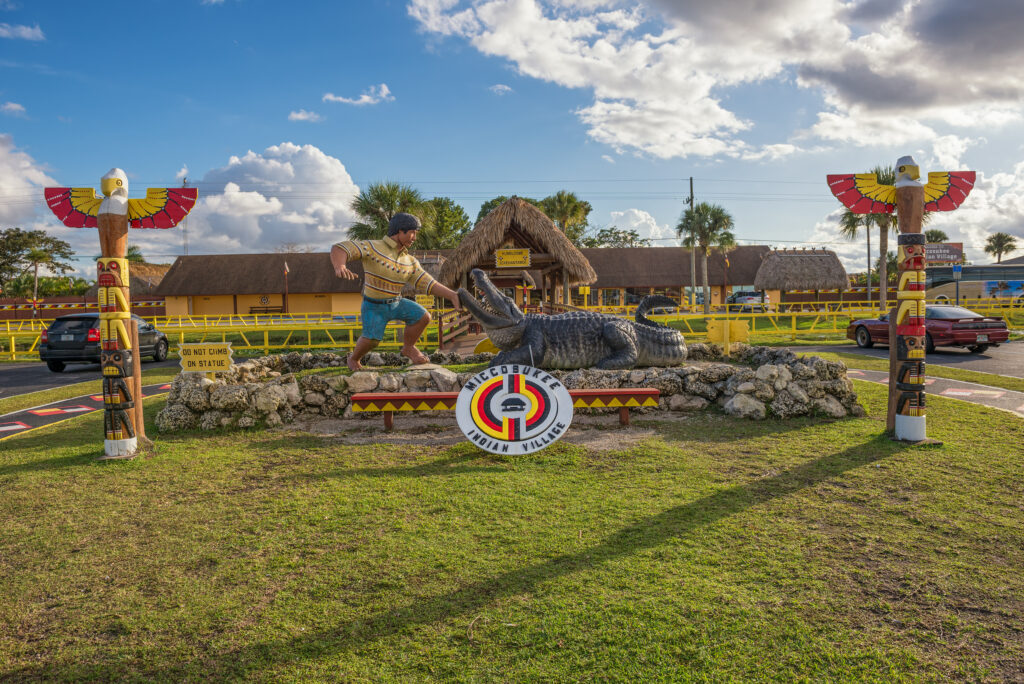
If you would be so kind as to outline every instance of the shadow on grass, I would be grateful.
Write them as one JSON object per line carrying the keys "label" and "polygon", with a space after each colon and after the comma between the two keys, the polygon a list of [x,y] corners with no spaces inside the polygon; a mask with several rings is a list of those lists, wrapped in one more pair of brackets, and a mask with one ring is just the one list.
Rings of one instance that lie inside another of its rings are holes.
{"label": "shadow on grass", "polygon": [[409,604],[302,636],[263,641],[214,656],[198,657],[191,662],[152,666],[166,655],[156,652],[141,654],[131,671],[107,662],[25,668],[10,674],[16,677],[54,677],[62,679],[116,679],[130,671],[133,676],[161,681],[194,678],[221,678],[245,676],[269,667],[333,657],[342,652],[357,649],[370,642],[458,616],[469,616],[491,605],[499,598],[533,592],[545,583],[573,573],[585,571],[656,546],[777,498],[785,497],[907,449],[881,434],[866,442],[814,459],[771,477],[730,487],[631,524],[587,549],[509,571],[441,595],[414,600]]}
{"label": "shadow on grass", "polygon": [[377,468],[369,467],[342,469],[324,473],[307,474],[301,477],[309,479],[368,477],[425,477],[487,472],[507,472],[509,468],[498,465],[456,465],[487,458],[489,454],[479,451],[474,452],[451,454],[427,463],[404,466],[394,466]]}

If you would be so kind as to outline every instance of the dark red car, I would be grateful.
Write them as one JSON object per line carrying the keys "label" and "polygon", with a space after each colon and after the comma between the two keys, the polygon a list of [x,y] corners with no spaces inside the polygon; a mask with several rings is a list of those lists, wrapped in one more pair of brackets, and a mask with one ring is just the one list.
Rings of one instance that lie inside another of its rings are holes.
{"label": "dark red car", "polygon": [[[961,307],[946,305],[928,305],[926,309],[926,352],[933,352],[936,346],[967,347],[971,352],[979,353],[1008,340],[1009,334],[1006,322],[1001,317],[986,317]],[[856,342],[859,347],[870,348],[876,343],[889,344],[889,326],[888,313],[876,319],[863,319],[852,321],[847,330],[847,337]]]}

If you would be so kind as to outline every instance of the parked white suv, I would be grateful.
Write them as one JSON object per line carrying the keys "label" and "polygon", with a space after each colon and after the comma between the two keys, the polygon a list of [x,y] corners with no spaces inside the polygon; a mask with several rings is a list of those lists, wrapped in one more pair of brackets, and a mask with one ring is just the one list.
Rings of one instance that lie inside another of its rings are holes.
{"label": "parked white suv", "polygon": [[767,311],[769,306],[769,298],[765,293],[757,291],[736,291],[726,299],[727,306],[729,311]]}

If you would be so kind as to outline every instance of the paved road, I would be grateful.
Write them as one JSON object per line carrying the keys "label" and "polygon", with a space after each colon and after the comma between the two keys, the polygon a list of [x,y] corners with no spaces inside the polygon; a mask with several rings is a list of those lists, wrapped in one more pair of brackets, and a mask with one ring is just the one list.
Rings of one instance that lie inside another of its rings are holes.
{"label": "paved road", "polygon": [[[61,373],[52,373],[43,362],[33,362],[0,364],[0,399],[20,394],[61,387],[70,384],[100,379],[100,364],[71,364]],[[142,370],[167,366],[180,366],[180,360],[168,360],[157,362],[147,360],[143,362]]]}
{"label": "paved road", "polygon": [[[928,354],[926,361],[928,365],[936,365],[1024,378],[1024,341],[1015,341],[991,348],[982,354],[976,354],[964,349],[949,347],[939,347],[933,352]],[[856,353],[877,358],[889,359],[889,346],[878,345],[870,349],[860,349],[852,342],[848,345],[796,346],[790,348],[797,354],[812,352],[833,352]]]}
{"label": "paved road", "polygon": [[[926,394],[976,403],[1009,411],[1024,418],[1024,393],[972,383],[941,378],[926,378]],[[888,371],[881,371],[850,369],[847,375],[852,379],[865,380],[887,385],[889,380]]]}

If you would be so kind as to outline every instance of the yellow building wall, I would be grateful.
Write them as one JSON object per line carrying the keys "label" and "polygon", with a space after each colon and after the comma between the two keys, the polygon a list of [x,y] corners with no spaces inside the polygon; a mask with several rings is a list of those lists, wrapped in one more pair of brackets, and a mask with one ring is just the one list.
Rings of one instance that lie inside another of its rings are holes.
{"label": "yellow building wall", "polygon": [[250,312],[250,307],[257,307],[272,306],[279,307],[283,306],[283,296],[280,292],[274,294],[258,295],[237,295],[237,313],[241,315],[248,315]]}
{"label": "yellow building wall", "polygon": [[234,311],[233,295],[220,295],[218,296],[192,296],[193,306],[192,315],[231,315]]}
{"label": "yellow building wall", "polygon": [[323,313],[332,311],[332,295],[328,294],[289,294],[288,299],[288,312],[293,314],[312,313]]}
{"label": "yellow building wall", "polygon": [[188,296],[169,296],[165,298],[165,316],[188,316]]}
{"label": "yellow building wall", "polygon": [[335,313],[360,313],[362,301],[362,296],[360,292],[352,293],[335,293],[331,295],[331,311]]}

